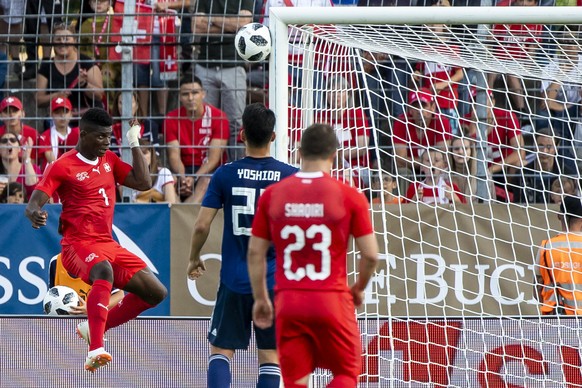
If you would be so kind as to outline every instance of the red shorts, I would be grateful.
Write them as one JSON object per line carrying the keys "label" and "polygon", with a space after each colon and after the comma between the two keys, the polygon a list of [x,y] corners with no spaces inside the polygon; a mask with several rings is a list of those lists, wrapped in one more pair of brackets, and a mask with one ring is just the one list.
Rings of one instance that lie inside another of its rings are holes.
{"label": "red shorts", "polygon": [[110,262],[113,269],[114,281],[114,287],[122,289],[133,276],[141,270],[147,267],[144,261],[126,249],[122,247],[115,241],[109,242],[63,245],[62,254],[62,262],[65,269],[71,274],[81,278],[85,283],[92,284],[89,280],[89,275],[92,268],[95,264],[106,260]]}
{"label": "red shorts", "polygon": [[360,335],[355,316],[355,311],[352,296],[347,292],[323,292],[309,291],[283,290],[276,293],[275,299],[277,348],[279,355],[282,374],[285,386],[293,386],[293,383],[311,373],[318,367],[330,370],[335,376],[340,375],[352,378],[354,388],[361,370],[361,350]]}

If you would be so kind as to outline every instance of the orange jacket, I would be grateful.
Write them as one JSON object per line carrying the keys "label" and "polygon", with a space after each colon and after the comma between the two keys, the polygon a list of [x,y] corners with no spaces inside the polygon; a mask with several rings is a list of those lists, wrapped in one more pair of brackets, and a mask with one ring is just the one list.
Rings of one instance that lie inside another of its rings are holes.
{"label": "orange jacket", "polygon": [[543,242],[537,256],[536,276],[541,279],[542,284],[537,284],[542,305],[540,309],[542,314],[553,314],[556,306],[561,306],[565,315],[582,315],[582,234],[564,233]]}

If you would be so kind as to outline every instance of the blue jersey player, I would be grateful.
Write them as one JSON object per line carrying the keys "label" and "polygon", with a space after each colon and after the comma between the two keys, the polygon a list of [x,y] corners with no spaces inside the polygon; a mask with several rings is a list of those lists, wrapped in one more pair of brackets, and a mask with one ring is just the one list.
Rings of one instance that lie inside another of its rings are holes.
{"label": "blue jersey player", "polygon": [[[222,264],[220,276],[220,284],[209,330],[208,338],[211,346],[207,376],[207,386],[220,388],[229,387],[231,382],[230,364],[236,349],[248,349],[251,332],[253,297],[247,267],[247,250],[251,232],[251,227],[258,199],[265,188],[297,172],[297,168],[281,162],[270,156],[270,147],[274,137],[275,114],[261,103],[247,105],[242,118],[243,123],[242,138],[245,144],[246,158],[222,166],[213,174],[194,227],[191,252],[187,272],[190,279],[197,279],[206,268],[200,258],[200,252],[208,236],[211,224],[219,209],[224,208],[224,225],[222,245]],[[264,330],[254,327],[258,352],[259,373],[257,388],[279,387],[280,379],[280,370],[276,350],[274,326]],[[268,284],[272,299],[275,267],[275,255],[272,247],[268,259]]]}

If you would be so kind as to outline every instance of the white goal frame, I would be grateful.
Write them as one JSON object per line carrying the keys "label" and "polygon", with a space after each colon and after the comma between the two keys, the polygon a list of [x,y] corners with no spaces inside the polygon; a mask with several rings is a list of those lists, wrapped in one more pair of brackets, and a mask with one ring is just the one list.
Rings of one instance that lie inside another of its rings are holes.
{"label": "white goal frame", "polygon": [[399,25],[412,24],[517,24],[550,24],[561,25],[582,23],[582,7],[542,7],[511,7],[512,12],[507,12],[507,7],[314,7],[271,7],[269,11],[269,20],[273,44],[273,49],[269,59],[270,72],[269,77],[269,105],[277,114],[275,150],[274,157],[283,161],[288,161],[287,100],[288,80],[287,76],[288,60],[288,35],[287,25],[292,24],[393,24]]}
{"label": "white goal frame", "polygon": [[[289,98],[288,94],[289,84],[289,48],[288,25],[346,25],[351,24],[374,25],[412,25],[435,24],[460,25],[529,24],[564,25],[573,24],[582,25],[582,7],[541,7],[511,7],[510,13],[507,7],[334,7],[330,8],[310,7],[274,7],[269,10],[269,20],[273,43],[273,48],[269,61],[269,106],[277,113],[276,138],[272,154],[278,159],[284,161],[289,161],[289,143],[288,112]],[[537,321],[539,316],[520,316],[520,318],[528,318],[543,327],[551,338],[555,317]],[[389,386],[402,386],[395,382],[395,357],[388,356],[388,370]],[[558,318],[557,322],[565,326],[571,325],[575,327],[577,323],[573,319],[569,321]],[[390,276],[386,274],[386,289],[390,295]],[[392,325],[393,318],[388,305],[388,314],[387,318],[388,324]],[[372,324],[379,318],[372,314],[366,317]],[[524,332],[530,330],[521,327],[520,321],[516,330]],[[570,349],[578,348],[575,343],[570,344],[563,344]],[[582,73],[574,81],[582,85]],[[496,71],[496,69],[485,66],[482,71]],[[390,348],[394,349],[393,338],[389,338]],[[385,231],[386,217],[383,210],[382,215]],[[356,46],[365,50],[373,46]],[[303,122],[305,126],[313,123],[308,120]],[[468,340],[467,347],[475,345]],[[484,160],[479,156],[479,162],[484,164]],[[523,325],[527,326],[531,323],[526,320]],[[445,322],[449,317],[441,317]],[[479,216],[478,211],[473,214]],[[347,46],[351,44],[344,42]]]}

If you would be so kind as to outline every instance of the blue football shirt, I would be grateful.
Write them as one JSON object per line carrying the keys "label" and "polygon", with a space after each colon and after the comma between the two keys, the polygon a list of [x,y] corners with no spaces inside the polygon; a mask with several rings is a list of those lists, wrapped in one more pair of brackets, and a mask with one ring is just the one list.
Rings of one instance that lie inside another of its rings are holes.
{"label": "blue football shirt", "polygon": [[[240,160],[221,166],[213,175],[206,193],[202,202],[202,206],[216,209],[224,208],[224,224],[222,246],[221,282],[234,292],[243,293],[252,293],[247,267],[247,252],[252,223],[259,197],[268,186],[281,180],[297,172],[297,168],[279,161],[271,157],[263,158],[246,157]],[[275,261],[275,252],[271,246],[267,258],[267,283],[269,289],[273,289],[274,283]]]}

